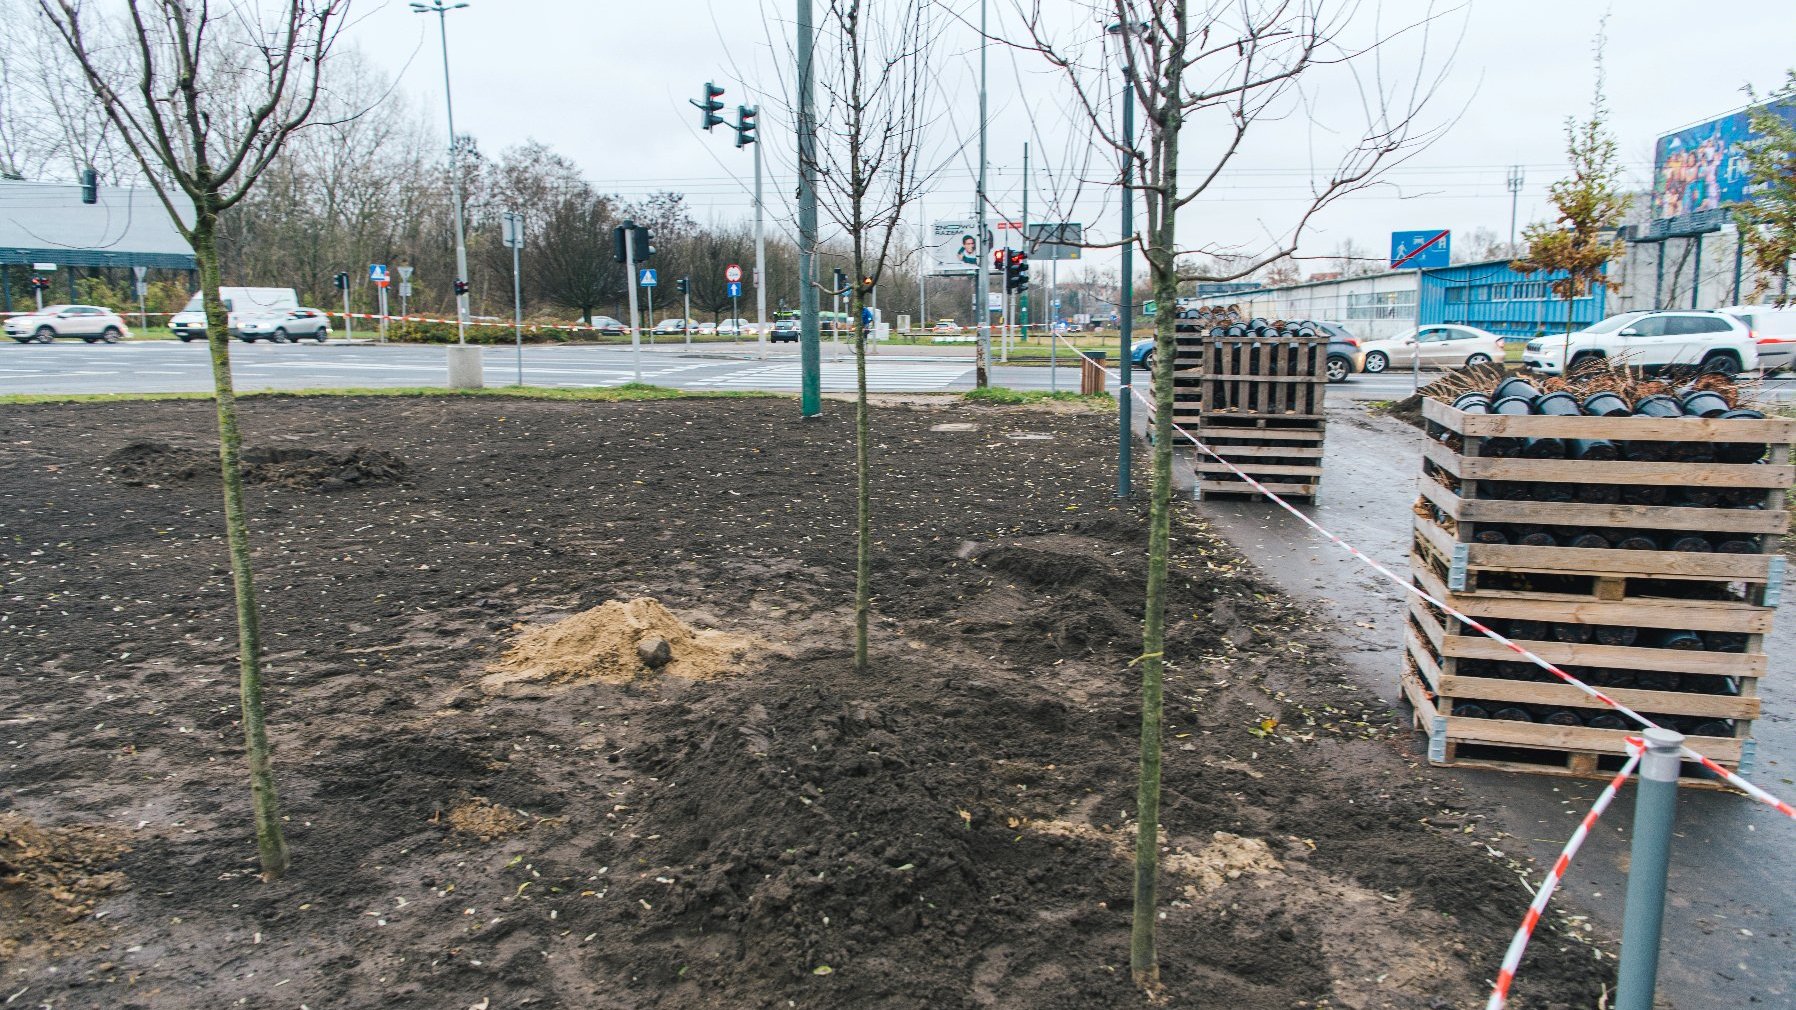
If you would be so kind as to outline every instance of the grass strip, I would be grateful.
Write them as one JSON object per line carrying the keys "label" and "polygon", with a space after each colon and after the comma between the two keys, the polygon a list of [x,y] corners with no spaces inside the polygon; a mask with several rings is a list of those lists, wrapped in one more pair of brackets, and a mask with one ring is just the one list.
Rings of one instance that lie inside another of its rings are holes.
{"label": "grass strip", "polygon": [[[426,386],[369,388],[362,387],[247,391],[238,393],[238,398],[385,396],[390,397],[488,397],[580,401],[611,402],[699,398],[714,399],[778,397],[790,394],[754,391],[689,391],[643,383],[628,383],[616,387],[576,388],[517,386],[465,389]],[[189,392],[57,393],[0,394],[0,405],[101,402],[130,402],[168,400],[212,400],[212,392]]]}

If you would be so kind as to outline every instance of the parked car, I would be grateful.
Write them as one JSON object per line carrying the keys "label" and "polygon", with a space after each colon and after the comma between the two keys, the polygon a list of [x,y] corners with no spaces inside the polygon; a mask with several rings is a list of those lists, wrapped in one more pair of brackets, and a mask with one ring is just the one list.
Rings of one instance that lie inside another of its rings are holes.
{"label": "parked car", "polygon": [[800,338],[800,323],[798,319],[780,319],[773,322],[769,335],[769,342],[798,342]]}
{"label": "parked car", "polygon": [[1796,365],[1796,305],[1781,308],[1771,305],[1741,305],[1725,307],[1720,310],[1739,318],[1754,335],[1758,348],[1759,366],[1766,375]]}
{"label": "parked car", "polygon": [[939,319],[932,328],[932,332],[942,334],[958,334],[963,330],[954,319]]}
{"label": "parked car", "polygon": [[1652,311],[1624,313],[1568,335],[1548,334],[1527,343],[1522,361],[1530,370],[1555,376],[1564,372],[1568,341],[1571,368],[1586,360],[1612,357],[1649,372],[1680,366],[1732,374],[1759,368],[1758,345],[1752,330],[1737,316],[1716,310]]}
{"label": "parked car", "polygon": [[[277,313],[298,307],[297,293],[290,288],[220,287],[219,292],[220,299],[227,311],[227,326],[232,335],[237,335],[241,320]],[[205,338],[207,326],[201,294],[196,292],[180,312],[170,318],[170,328],[177,338],[184,342]]]}
{"label": "parked car", "polygon": [[689,328],[696,330],[698,324],[693,320],[674,318],[667,318],[656,324],[651,333],[656,334],[685,334]]}
{"label": "parked car", "polygon": [[328,315],[321,310],[310,308],[296,308],[240,320],[236,328],[242,341],[252,343],[259,339],[266,339],[275,343],[293,342],[307,337],[322,343],[328,339],[331,327]]}
{"label": "parked car", "polygon": [[1329,341],[1325,362],[1325,373],[1329,383],[1345,383],[1358,369],[1358,353],[1362,342],[1340,323],[1329,321],[1316,321],[1313,325],[1320,331],[1329,335]]}
{"label": "parked car", "polygon": [[1369,374],[1379,374],[1394,366],[1407,369],[1418,365],[1424,368],[1454,368],[1502,361],[1506,354],[1503,337],[1477,327],[1455,324],[1434,324],[1409,330],[1393,337],[1360,341],[1356,363],[1359,369]]}
{"label": "parked car", "polygon": [[621,336],[629,332],[627,325],[612,317],[606,316],[593,316],[590,321],[590,325],[601,335]]}
{"label": "parked car", "polygon": [[103,342],[116,343],[130,333],[122,317],[108,309],[99,306],[58,304],[8,318],[4,324],[5,334],[20,343],[38,342],[47,344],[59,337],[79,337],[89,343]]}
{"label": "parked car", "polygon": [[719,328],[717,324],[710,322],[699,322],[694,333],[698,335],[715,335],[719,332]]}
{"label": "parked car", "polygon": [[728,318],[717,324],[715,331],[718,335],[738,336],[753,333],[754,324],[744,318]]}

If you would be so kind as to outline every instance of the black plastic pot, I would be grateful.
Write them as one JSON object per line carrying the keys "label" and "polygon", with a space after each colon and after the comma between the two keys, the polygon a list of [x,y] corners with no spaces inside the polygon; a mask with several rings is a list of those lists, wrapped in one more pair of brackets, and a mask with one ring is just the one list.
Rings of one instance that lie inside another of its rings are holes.
{"label": "black plastic pot", "polygon": [[1573,441],[1572,458],[1594,461],[1614,461],[1622,458],[1622,452],[1617,443],[1604,439],[1579,439]]}
{"label": "black plastic pot", "polygon": [[1492,412],[1499,415],[1516,416],[1524,416],[1533,415],[1534,396],[1507,396],[1496,399],[1492,406]]}
{"label": "black plastic pot", "polygon": [[1575,397],[1566,392],[1556,392],[1538,397],[1534,402],[1534,411],[1540,415],[1558,416],[1578,416],[1583,412]]}
{"label": "black plastic pot", "polygon": [[1586,415],[1606,417],[1628,416],[1632,413],[1624,398],[1613,392],[1599,392],[1586,397],[1582,405],[1583,411]]}
{"label": "black plastic pot", "polygon": [[1682,405],[1674,398],[1665,394],[1656,394],[1642,399],[1634,405],[1633,414],[1637,416],[1671,418],[1684,416]]}
{"label": "black plastic pot", "polygon": [[1452,406],[1456,409],[1467,413],[1478,414],[1490,414],[1492,400],[1485,394],[1473,391],[1461,394],[1453,401]]}
{"label": "black plastic pot", "polygon": [[1539,395],[1539,390],[1524,378],[1517,376],[1513,376],[1503,380],[1492,393],[1493,400],[1499,400],[1506,397],[1522,397],[1531,400]]}
{"label": "black plastic pot", "polygon": [[1695,390],[1682,395],[1681,402],[1685,414],[1707,418],[1716,418],[1728,413],[1730,409],[1725,398],[1719,394],[1708,390]]}
{"label": "black plastic pot", "polygon": [[[1741,464],[1757,462],[1764,457],[1768,447],[1762,443],[1722,443],[1716,445],[1714,449],[1717,458],[1720,462]],[[1751,409],[1733,409],[1718,416],[1722,420],[1734,420],[1765,419],[1766,415],[1759,411]]]}

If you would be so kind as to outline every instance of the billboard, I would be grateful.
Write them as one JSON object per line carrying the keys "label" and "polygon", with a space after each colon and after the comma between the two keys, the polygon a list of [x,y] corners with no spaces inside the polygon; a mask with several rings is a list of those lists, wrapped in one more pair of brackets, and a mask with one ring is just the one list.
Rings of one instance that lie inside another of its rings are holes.
{"label": "billboard", "polygon": [[[979,241],[976,221],[967,219],[935,221],[931,227],[929,249],[933,275],[938,276],[975,276],[978,263]],[[994,246],[992,234],[988,226],[985,245],[988,250]]]}
{"label": "billboard", "polygon": [[[1747,109],[1663,136],[1656,143],[1652,199],[1654,220],[1676,219],[1725,209],[1729,204],[1750,200],[1754,196],[1741,146],[1757,137],[1750,127],[1750,114],[1755,110]],[[1785,118],[1796,119],[1796,105],[1784,105],[1780,111]]]}
{"label": "billboard", "polygon": [[1027,247],[1032,258],[1040,261],[1065,260],[1077,260],[1081,258],[1083,240],[1082,223],[1038,223],[1028,225],[1026,231]]}

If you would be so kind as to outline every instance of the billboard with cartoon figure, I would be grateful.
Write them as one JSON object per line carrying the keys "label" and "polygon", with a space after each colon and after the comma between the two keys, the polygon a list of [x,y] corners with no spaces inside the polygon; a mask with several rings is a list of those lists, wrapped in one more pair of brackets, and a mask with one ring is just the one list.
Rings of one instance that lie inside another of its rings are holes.
{"label": "billboard with cartoon figure", "polygon": [[[1741,145],[1757,137],[1750,127],[1751,109],[1742,111],[1661,137],[1656,144],[1653,192],[1653,217],[1660,220],[1680,218],[1708,211],[1716,211],[1752,198],[1753,194]],[[1796,118],[1796,107],[1784,106],[1781,112],[1787,117]]]}

